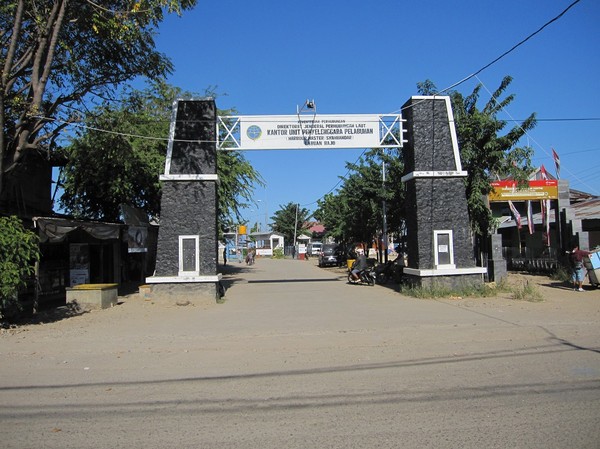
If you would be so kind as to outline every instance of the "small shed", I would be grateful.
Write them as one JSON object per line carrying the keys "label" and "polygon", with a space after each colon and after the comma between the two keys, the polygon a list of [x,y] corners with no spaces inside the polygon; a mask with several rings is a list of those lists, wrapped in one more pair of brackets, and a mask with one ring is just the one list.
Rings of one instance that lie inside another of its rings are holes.
{"label": "small shed", "polygon": [[251,239],[255,241],[256,255],[262,257],[269,257],[273,256],[274,250],[280,247],[283,252],[284,246],[284,236],[276,233],[268,232],[255,232],[250,234]]}

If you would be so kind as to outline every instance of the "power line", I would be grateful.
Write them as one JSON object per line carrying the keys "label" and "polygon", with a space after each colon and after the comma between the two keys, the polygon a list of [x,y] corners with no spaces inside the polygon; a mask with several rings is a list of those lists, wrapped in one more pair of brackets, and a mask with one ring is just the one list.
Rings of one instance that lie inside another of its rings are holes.
{"label": "power line", "polygon": [[[349,174],[351,170],[352,169],[348,169],[345,175],[341,176],[337,183],[327,192],[315,200],[309,203],[304,204],[300,205],[303,207],[308,206],[315,204],[321,199],[325,197],[327,195],[332,192],[339,186],[342,181],[346,179]],[[366,152],[367,150],[368,149],[365,149],[359,156],[354,163],[355,166]]]}
{"label": "power line", "polygon": [[[581,0],[576,0],[572,3],[559,14],[543,25],[537,30],[519,42],[496,58],[473,73],[437,93],[440,94],[452,89],[473,78],[509,54],[539,33],[548,26],[562,17],[570,9]],[[566,121],[581,121],[586,120],[590,121],[600,120],[600,118],[586,118],[582,119],[566,119]],[[542,121],[559,121],[562,119],[543,119]],[[317,200],[308,204],[314,204],[319,200]],[[334,188],[338,186],[340,181],[339,180]],[[511,117],[511,121],[518,121]],[[408,108],[401,108],[400,111],[407,109]],[[507,114],[509,113],[503,108]],[[409,107],[415,106],[414,105],[408,106]],[[332,191],[332,188],[328,193]]]}
{"label": "power line", "polygon": [[[548,151],[540,144],[537,141],[534,137],[530,135],[528,131],[522,128],[520,124],[518,126],[528,138],[532,140],[547,156],[553,158],[549,151]],[[585,186],[593,191],[595,189],[587,184],[580,178],[570,170],[567,168],[565,168],[567,172],[571,175],[571,177],[578,181]],[[475,76],[479,82],[488,93],[493,101],[497,104],[499,104],[494,97],[492,93],[478,76]],[[507,109],[503,106],[501,106],[502,110],[510,117],[511,121],[516,121],[510,114]]]}
{"label": "power line", "polygon": [[555,17],[543,25],[537,30],[522,40],[493,60],[479,69],[477,71],[448,87],[439,92],[440,93],[450,90],[476,76],[503,58],[509,54],[539,33],[548,26],[554,22],[560,19],[563,15],[581,0],[576,0],[572,3],[559,14]]}
{"label": "power line", "polygon": [[[569,10],[581,0],[576,0],[572,3],[559,14],[547,22],[538,29],[493,60],[473,73],[456,82],[450,86],[435,93],[434,95],[440,95],[454,88],[475,77],[482,72],[509,54],[539,33],[548,26],[559,19]],[[417,102],[405,108],[401,108],[395,112],[404,110],[414,106],[420,102]]]}
{"label": "power line", "polygon": [[[52,122],[62,123],[71,126],[87,130],[124,137],[151,140],[169,142],[171,139],[167,137],[160,137],[144,135],[115,131],[75,122],[71,122],[49,117],[33,116],[37,118]],[[586,121],[600,121],[600,117],[593,117],[587,118],[582,118],[536,118],[536,122],[563,122]],[[176,142],[217,143],[221,141],[178,139],[172,139],[172,141]],[[511,118],[504,120],[508,122],[523,122],[525,119],[517,119]],[[141,123],[149,124],[152,123],[164,123],[164,120],[153,121],[147,120]],[[275,121],[269,120],[257,120],[252,123],[272,123]]]}
{"label": "power line", "polygon": [[[566,122],[587,121],[600,121],[600,116],[599,118],[593,117],[589,118],[536,118],[536,122]],[[508,120],[504,120],[506,121],[517,122],[522,122],[526,119],[512,119]]]}
{"label": "power line", "polygon": [[[569,155],[582,153],[593,152],[600,152],[600,148],[595,148],[591,149],[581,150],[566,152],[561,152],[561,155]],[[597,170],[597,167],[589,167],[592,169]]]}

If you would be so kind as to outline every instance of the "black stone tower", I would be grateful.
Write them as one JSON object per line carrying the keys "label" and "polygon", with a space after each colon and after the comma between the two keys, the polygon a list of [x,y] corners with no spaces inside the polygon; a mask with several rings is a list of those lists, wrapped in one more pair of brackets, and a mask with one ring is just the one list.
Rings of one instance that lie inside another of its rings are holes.
{"label": "black stone tower", "polygon": [[218,248],[217,233],[217,198],[216,125],[217,115],[215,101],[211,98],[198,100],[178,100],[174,102],[167,155],[164,175],[160,176],[162,187],[161,212],[157,251],[156,271],[152,277],[147,278],[147,283],[152,284],[152,296],[168,296],[175,299],[184,298],[192,302],[203,299],[216,300],[218,292],[217,255]]}
{"label": "black stone tower", "polygon": [[408,266],[404,271],[409,281],[416,285],[429,286],[436,283],[454,287],[464,284],[483,284],[483,275],[485,268],[475,266],[464,183],[467,172],[462,170],[453,116],[449,96],[414,96],[403,107],[403,117],[406,121],[406,136],[407,142],[404,146],[405,174],[402,179],[406,186],[406,208],[408,251]]}

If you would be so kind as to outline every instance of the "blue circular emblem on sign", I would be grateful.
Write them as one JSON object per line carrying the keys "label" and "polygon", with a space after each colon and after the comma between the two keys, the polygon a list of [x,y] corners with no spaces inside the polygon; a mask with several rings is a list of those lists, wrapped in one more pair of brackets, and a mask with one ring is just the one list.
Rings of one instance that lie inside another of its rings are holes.
{"label": "blue circular emblem on sign", "polygon": [[249,138],[253,140],[256,140],[260,138],[262,134],[262,131],[260,127],[256,125],[252,125],[248,128],[246,133]]}

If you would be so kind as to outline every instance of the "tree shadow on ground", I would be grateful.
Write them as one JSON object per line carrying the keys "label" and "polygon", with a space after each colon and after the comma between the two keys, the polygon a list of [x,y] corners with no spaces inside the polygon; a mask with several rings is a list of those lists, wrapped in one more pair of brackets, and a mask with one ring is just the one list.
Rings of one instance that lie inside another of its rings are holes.
{"label": "tree shadow on ground", "polygon": [[52,323],[60,321],[69,318],[82,315],[90,311],[82,308],[75,301],[64,305],[48,309],[35,313],[22,314],[9,322],[4,322],[0,323],[0,327],[7,329],[15,328],[27,325],[36,325]]}
{"label": "tree shadow on ground", "polygon": [[245,273],[249,272],[252,269],[244,263],[240,263],[232,262],[234,263],[219,264],[218,269],[218,273],[222,274],[222,278],[221,283],[226,290],[230,288],[237,282],[241,282],[245,281],[245,278],[241,276]]}

